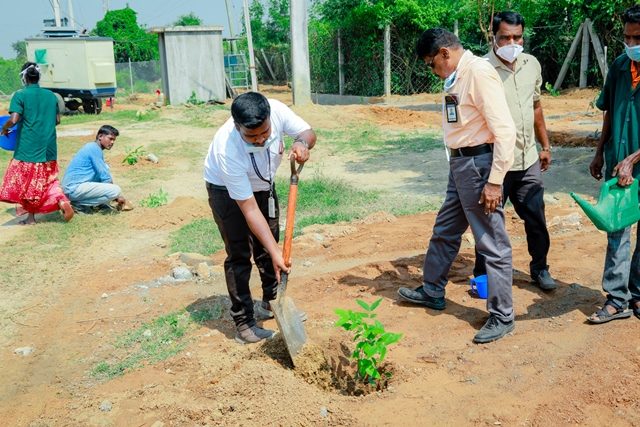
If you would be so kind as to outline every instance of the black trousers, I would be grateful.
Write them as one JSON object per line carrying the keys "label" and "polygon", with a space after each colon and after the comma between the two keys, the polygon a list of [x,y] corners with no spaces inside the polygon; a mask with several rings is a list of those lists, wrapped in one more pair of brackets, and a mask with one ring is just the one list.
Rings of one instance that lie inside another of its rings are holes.
{"label": "black trousers", "polygon": [[[255,325],[253,301],[249,285],[252,267],[251,260],[252,255],[260,275],[263,293],[262,300],[267,302],[276,298],[277,282],[270,256],[261,243],[251,232],[243,214],[235,200],[231,199],[227,190],[222,187],[214,188],[211,184],[207,184],[208,199],[212,214],[224,243],[227,256],[224,263],[225,279],[231,303],[231,314],[236,325],[241,330]],[[254,196],[260,210],[266,219],[275,240],[279,242],[279,208],[278,199],[274,188],[274,195],[276,207],[276,218],[268,218],[268,191],[255,192]]]}
{"label": "black trousers", "polygon": [[[503,184],[503,204],[507,199],[511,201],[517,214],[524,222],[528,251],[531,257],[530,268],[530,273],[533,277],[543,270],[548,269],[547,258],[550,246],[550,239],[546,223],[544,197],[544,188],[539,160],[524,171],[510,171],[506,174]],[[485,260],[476,252],[476,262],[474,268],[474,276],[486,274]]]}

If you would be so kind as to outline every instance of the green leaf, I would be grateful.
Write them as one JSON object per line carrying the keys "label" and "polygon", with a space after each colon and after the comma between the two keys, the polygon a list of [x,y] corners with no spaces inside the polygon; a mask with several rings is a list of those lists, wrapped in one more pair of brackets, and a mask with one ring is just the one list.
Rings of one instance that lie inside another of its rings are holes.
{"label": "green leaf", "polygon": [[380,304],[383,299],[384,298],[380,298],[377,300],[371,305],[370,310],[371,311],[375,310]]}
{"label": "green leaf", "polygon": [[357,299],[356,300],[357,304],[361,306],[364,310],[369,311],[370,311],[370,308],[368,304],[361,300]]}

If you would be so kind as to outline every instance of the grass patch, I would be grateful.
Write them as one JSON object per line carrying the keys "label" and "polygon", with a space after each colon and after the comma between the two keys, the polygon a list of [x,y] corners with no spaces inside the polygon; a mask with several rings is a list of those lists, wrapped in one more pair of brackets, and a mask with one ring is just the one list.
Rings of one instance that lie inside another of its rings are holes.
{"label": "grass patch", "polygon": [[120,353],[121,357],[114,357],[114,361],[100,361],[91,372],[93,376],[102,379],[111,379],[133,369],[140,367],[146,362],[152,363],[166,359],[180,352],[187,344],[185,335],[192,322],[190,315],[184,309],[155,319],[147,323],[117,339],[114,345],[116,353]]}
{"label": "grass patch", "polygon": [[[156,119],[160,114],[154,110],[125,110],[113,111],[113,112],[103,109],[100,115],[82,114],[78,114],[67,116],[61,116],[61,125],[74,124],[79,124],[95,122],[101,123],[106,122],[150,121]],[[139,111],[144,111],[144,113],[139,113]]]}
{"label": "grass patch", "polygon": [[167,204],[168,200],[168,193],[161,188],[157,191],[159,192],[152,193],[146,198],[145,198],[140,201],[140,205],[143,207],[156,208]]}
{"label": "grass patch", "polygon": [[108,380],[140,367],[147,363],[155,363],[171,357],[183,350],[188,343],[187,333],[192,329],[209,321],[221,319],[224,311],[224,305],[214,300],[209,302],[201,302],[175,312],[156,318],[117,338],[113,344],[114,354],[109,360],[104,360],[97,363],[91,371],[91,375],[96,378]]}
{"label": "grass patch", "polygon": [[[316,224],[332,224],[360,219],[374,212],[385,211],[397,215],[403,215],[432,210],[437,208],[437,203],[426,198],[393,195],[377,191],[359,190],[339,180],[327,178],[319,174],[309,179],[300,181],[299,186],[294,234],[299,235],[305,227]],[[193,252],[209,255],[223,248],[224,244],[215,223],[209,219],[198,219],[184,226],[170,235],[170,251],[175,252]],[[280,206],[281,227],[284,225],[289,184],[287,179],[277,178],[276,185]]]}
{"label": "grass patch", "polygon": [[[340,222],[348,222],[360,218],[369,211],[370,207],[376,204],[381,194],[379,191],[359,190],[339,180],[328,178],[318,174],[308,179],[300,179],[297,203],[295,234],[299,234],[304,227],[315,224],[332,224]],[[285,221],[289,184],[288,179],[277,179],[276,186],[281,207],[281,221]]]}
{"label": "grass patch", "polygon": [[202,218],[194,221],[182,227],[170,235],[170,248],[171,252],[190,252],[199,253],[205,255],[209,255],[223,248],[224,244],[216,225],[212,219]]}
{"label": "grass patch", "polygon": [[376,127],[362,127],[348,130],[316,130],[319,139],[322,143],[330,146],[336,149],[336,151],[358,152],[365,151],[373,151],[382,153],[403,152],[409,151],[414,152],[423,152],[441,147],[442,143],[441,135],[434,132],[390,133],[383,133]]}
{"label": "grass patch", "polygon": [[193,105],[191,104],[185,108],[185,116],[190,126],[205,128],[207,128],[219,126],[218,120],[214,118],[215,112],[220,111],[229,110],[229,107],[222,105]]}

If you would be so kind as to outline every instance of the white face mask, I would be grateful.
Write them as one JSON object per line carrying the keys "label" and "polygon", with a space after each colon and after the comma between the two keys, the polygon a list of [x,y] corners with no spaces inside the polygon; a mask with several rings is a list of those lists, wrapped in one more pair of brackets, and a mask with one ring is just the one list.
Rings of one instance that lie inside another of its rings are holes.
{"label": "white face mask", "polygon": [[453,87],[456,82],[457,72],[457,70],[452,73],[446,78],[444,80],[444,91],[447,92]]}
{"label": "white face mask", "polygon": [[260,146],[253,144],[244,142],[243,140],[245,148],[245,152],[250,153],[262,153],[268,150],[271,145],[278,140],[278,135],[274,131],[269,137],[264,143],[264,144]]}
{"label": "white face mask", "polygon": [[516,59],[523,51],[523,46],[516,44],[511,44],[500,47],[496,46],[496,55],[503,59],[509,63],[513,63]]}

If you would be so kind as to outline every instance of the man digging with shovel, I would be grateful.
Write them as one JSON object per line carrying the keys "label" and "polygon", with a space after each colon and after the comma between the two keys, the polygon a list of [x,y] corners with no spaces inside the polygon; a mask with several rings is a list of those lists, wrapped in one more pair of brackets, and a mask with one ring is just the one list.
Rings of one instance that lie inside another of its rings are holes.
{"label": "man digging with shovel", "polygon": [[[216,132],[204,163],[204,177],[213,216],[225,245],[226,257],[224,265],[226,283],[232,305],[231,313],[237,329],[236,340],[242,344],[253,343],[273,337],[274,332],[257,326],[256,321],[274,317],[268,302],[275,299],[281,271],[290,272],[279,247],[279,208],[275,185],[275,174],[284,154],[284,134],[295,138],[290,155],[301,165],[309,159],[309,150],[315,145],[316,135],[309,125],[284,104],[255,92],[248,92],[237,97],[232,103],[231,110],[232,117]],[[249,286],[252,255],[260,275],[263,293],[262,300],[255,308]]]}

